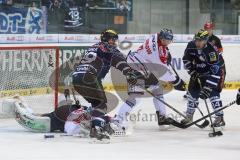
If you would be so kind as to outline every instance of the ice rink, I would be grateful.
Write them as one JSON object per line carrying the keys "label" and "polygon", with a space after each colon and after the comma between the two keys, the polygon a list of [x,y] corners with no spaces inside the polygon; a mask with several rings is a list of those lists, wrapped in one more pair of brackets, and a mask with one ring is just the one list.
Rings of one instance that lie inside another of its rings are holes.
{"label": "ice rink", "polygon": [[[92,159],[97,160],[101,159],[138,160],[203,160],[239,160],[240,156],[240,106],[235,105],[225,110],[225,116],[226,126],[221,137],[209,138],[208,134],[211,128],[207,128],[202,130],[196,127],[192,127],[184,130],[182,129],[174,128],[167,130],[160,130],[154,118],[151,121],[149,116],[146,120],[146,115],[150,116],[151,113],[155,113],[153,104],[151,98],[145,98],[135,110],[135,115],[139,114],[138,118],[135,117],[135,122],[131,124],[133,133],[125,137],[112,137],[110,144],[92,144],[88,138],[70,137],[63,137],[59,134],[55,134],[55,138],[49,139],[44,139],[44,134],[40,133],[32,133],[18,125],[14,119],[0,119],[0,160],[8,160],[12,159],[17,160],[58,160],[62,159],[73,160],[88,160]],[[186,102],[182,97],[184,93],[182,92],[173,91],[166,95],[166,102],[167,102],[183,112],[186,108]],[[223,103],[224,105],[235,99],[236,91],[229,90],[227,91],[223,91],[222,96]],[[200,102],[200,107],[206,115],[206,110],[203,101]],[[44,106],[48,101],[42,100],[39,105]],[[198,111],[196,110],[195,119],[199,117]],[[168,109],[168,113],[172,113],[174,112]],[[123,103],[121,102],[119,106]]]}

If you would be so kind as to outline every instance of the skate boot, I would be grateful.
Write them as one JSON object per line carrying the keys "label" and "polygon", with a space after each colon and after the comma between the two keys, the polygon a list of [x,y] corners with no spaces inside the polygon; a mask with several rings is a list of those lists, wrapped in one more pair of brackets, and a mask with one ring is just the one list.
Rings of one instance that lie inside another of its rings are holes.
{"label": "skate boot", "polygon": [[182,124],[187,124],[192,122],[193,120],[193,114],[186,114],[186,118],[182,120],[181,121]]}
{"label": "skate boot", "polygon": [[223,117],[222,116],[218,116],[216,117],[215,118],[215,119],[211,127],[224,127],[225,126],[225,122]]}
{"label": "skate boot", "polygon": [[95,138],[100,141],[109,140],[110,140],[109,132],[111,135],[112,131],[112,130],[109,124],[106,124],[105,120],[101,118],[97,118],[91,121],[91,126],[92,126],[90,130],[90,138]]}
{"label": "skate boot", "polygon": [[126,126],[125,126],[121,123],[120,122],[117,118],[114,118],[111,123],[111,125],[110,123],[111,127],[114,131],[114,132],[113,136],[118,137],[125,136],[126,134]]}
{"label": "skate boot", "polygon": [[160,115],[159,111],[156,111],[156,113],[159,127],[161,125],[170,125],[171,124],[168,120],[168,118],[164,117],[166,116]]}

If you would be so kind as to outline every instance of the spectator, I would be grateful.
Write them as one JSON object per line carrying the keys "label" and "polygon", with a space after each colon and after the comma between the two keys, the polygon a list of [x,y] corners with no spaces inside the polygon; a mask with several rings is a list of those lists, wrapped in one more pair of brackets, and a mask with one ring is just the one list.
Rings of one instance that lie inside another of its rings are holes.
{"label": "spectator", "polygon": [[131,5],[130,2],[129,2],[126,0],[118,0],[117,7],[119,9],[122,11],[130,11],[131,10],[131,6],[130,8]]}

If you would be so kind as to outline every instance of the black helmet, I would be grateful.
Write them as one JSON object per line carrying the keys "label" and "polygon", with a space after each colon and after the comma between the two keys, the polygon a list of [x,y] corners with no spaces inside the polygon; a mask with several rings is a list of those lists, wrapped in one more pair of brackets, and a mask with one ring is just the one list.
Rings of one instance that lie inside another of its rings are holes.
{"label": "black helmet", "polygon": [[171,29],[169,29],[165,28],[161,30],[159,34],[159,38],[162,39],[171,40],[172,42],[173,38],[173,33]]}
{"label": "black helmet", "polygon": [[105,31],[101,33],[101,37],[100,37],[102,42],[107,42],[111,39],[117,40],[118,39],[118,35],[117,32],[111,29],[109,29],[105,30]]}
{"label": "black helmet", "polygon": [[201,40],[208,41],[209,35],[209,34],[206,30],[202,29],[201,29],[195,34],[194,39],[197,40]]}

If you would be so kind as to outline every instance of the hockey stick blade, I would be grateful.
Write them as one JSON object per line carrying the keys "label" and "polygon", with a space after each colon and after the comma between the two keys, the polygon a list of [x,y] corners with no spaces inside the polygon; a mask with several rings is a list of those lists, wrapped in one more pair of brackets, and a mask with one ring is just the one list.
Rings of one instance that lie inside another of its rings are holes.
{"label": "hockey stick blade", "polygon": [[[214,115],[214,114],[227,108],[231,106],[237,102],[235,100],[231,102],[223,107],[219,108],[219,109],[214,111],[207,115],[203,116],[203,117],[196,120],[191,123],[188,124],[183,127],[183,129],[184,129],[196,124],[197,123],[205,119],[210,116]],[[182,127],[181,125],[179,128]]]}
{"label": "hockey stick blade", "polygon": [[210,137],[222,136],[224,134],[220,131],[216,131],[218,132],[210,133],[207,135]]}
{"label": "hockey stick blade", "polygon": [[201,125],[197,125],[200,126],[198,127],[202,129],[207,127],[210,123],[208,120],[205,120]]}

